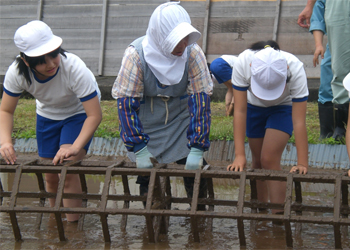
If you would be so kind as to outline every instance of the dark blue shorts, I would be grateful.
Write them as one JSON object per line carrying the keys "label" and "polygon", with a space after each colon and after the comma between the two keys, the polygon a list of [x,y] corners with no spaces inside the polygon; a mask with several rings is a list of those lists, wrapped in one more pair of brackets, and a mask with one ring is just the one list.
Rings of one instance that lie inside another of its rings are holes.
{"label": "dark blue shorts", "polygon": [[[40,157],[47,158],[54,158],[59,149],[61,145],[66,144],[73,144],[80,132],[82,128],[84,122],[87,117],[85,113],[75,115],[64,120],[52,120],[41,116],[37,114],[36,133],[38,148],[38,153]],[[87,152],[92,139],[88,142],[84,148]]]}
{"label": "dark blue shorts", "polygon": [[292,106],[283,105],[279,106],[266,107],[259,107],[249,104],[248,103],[247,113],[247,117],[246,134],[248,138],[264,138],[266,129],[270,128],[282,131],[292,136],[293,131],[292,114]]}

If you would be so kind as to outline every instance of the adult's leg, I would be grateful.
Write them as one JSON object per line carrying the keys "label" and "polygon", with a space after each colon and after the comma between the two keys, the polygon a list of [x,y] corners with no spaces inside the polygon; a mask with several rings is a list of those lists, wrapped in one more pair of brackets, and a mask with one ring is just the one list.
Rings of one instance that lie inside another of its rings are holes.
{"label": "adult's leg", "polygon": [[[280,166],[281,158],[282,154],[288,141],[290,137],[287,133],[274,129],[266,129],[265,135],[261,152],[261,165],[263,169],[274,170],[281,170],[281,164]],[[286,182],[278,181],[267,181],[267,185],[269,194],[269,198],[271,203],[277,203],[282,204],[285,202]],[[272,213],[280,212],[281,210],[272,209]]]}
{"label": "adult's leg", "polygon": [[347,122],[347,110],[341,105],[345,105],[346,109],[348,106],[349,99],[347,90],[343,87],[343,80],[350,71],[350,49],[349,45],[350,39],[350,2],[346,0],[340,0],[336,1],[326,1],[325,17],[329,46],[332,58],[332,69],[333,73],[332,88],[334,98],[333,102],[335,105],[335,128],[333,138],[337,140],[345,136],[345,131],[344,126]]}
{"label": "adult's leg", "polygon": [[[252,168],[255,169],[262,169],[261,162],[261,152],[264,138],[248,138],[248,140],[252,155]],[[268,194],[267,183],[264,181],[258,180],[256,181],[257,187],[257,192],[258,200],[261,202],[268,202]]]}
{"label": "adult's leg", "polygon": [[320,76],[320,83],[318,99],[319,122],[320,124],[320,139],[328,138],[332,136],[334,131],[334,116],[332,98],[333,100],[333,94],[331,86],[333,75],[331,67],[331,55],[329,49],[329,45],[327,44],[325,53],[320,66],[321,73]]}
{"label": "adult's leg", "polygon": [[[188,198],[192,198],[193,197],[193,193],[194,177],[183,177],[186,194]],[[206,178],[201,178],[200,181],[199,193],[198,198],[207,198],[207,182]],[[184,158],[175,162],[178,164],[185,165],[186,163],[187,158]],[[202,210],[202,211],[206,210],[206,206],[201,204],[199,205],[197,205],[197,210]],[[205,159],[203,159],[203,164],[204,166],[208,164],[207,163]]]}

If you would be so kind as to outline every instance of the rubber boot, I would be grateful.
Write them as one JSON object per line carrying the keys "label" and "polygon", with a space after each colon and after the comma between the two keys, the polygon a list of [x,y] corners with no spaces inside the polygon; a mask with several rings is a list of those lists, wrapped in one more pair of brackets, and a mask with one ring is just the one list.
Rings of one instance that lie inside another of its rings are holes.
{"label": "rubber boot", "polygon": [[336,141],[344,140],[343,139],[345,136],[347,123],[348,117],[349,107],[349,103],[344,103],[346,104],[335,104],[334,107],[335,127],[333,137]]}
{"label": "rubber boot", "polygon": [[[194,177],[183,177],[184,181],[184,184],[186,192],[188,198],[192,198],[193,197],[193,193]],[[207,182],[205,178],[201,178],[200,183],[199,195],[198,198],[207,198]],[[206,206],[202,204],[198,204],[197,206],[197,210],[200,211],[204,211],[206,210]]]}
{"label": "rubber boot", "polygon": [[[140,196],[147,196],[148,193],[149,179],[151,177],[147,176],[138,176],[137,179],[136,183],[141,185],[139,187]],[[143,206],[146,207],[146,203],[147,202],[143,201]]]}
{"label": "rubber boot", "polygon": [[332,136],[334,132],[334,126],[333,103],[331,102],[326,102],[323,104],[319,102],[318,104],[318,108],[320,127],[320,139],[328,138],[332,137]]}

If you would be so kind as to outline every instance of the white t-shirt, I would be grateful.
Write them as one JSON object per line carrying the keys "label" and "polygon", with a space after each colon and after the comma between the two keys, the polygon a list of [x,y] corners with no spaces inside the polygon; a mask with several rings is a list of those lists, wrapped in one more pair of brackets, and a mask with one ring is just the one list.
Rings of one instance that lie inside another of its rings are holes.
{"label": "white t-shirt", "polygon": [[61,60],[58,72],[53,78],[42,81],[35,78],[31,70],[29,72],[32,83],[30,85],[22,75],[18,75],[17,65],[16,61],[11,64],[5,75],[4,84],[5,91],[16,96],[20,95],[24,90],[31,94],[36,100],[36,111],[39,115],[52,120],[62,120],[77,114],[85,112],[81,102],[86,98],[89,100],[89,95],[93,94],[96,91],[100,101],[101,94],[94,75],[86,66],[84,62],[77,56],[71,53],[66,52],[67,59],[61,55]]}
{"label": "white t-shirt", "polygon": [[222,55],[221,58],[227,62],[231,67],[232,68],[233,68],[235,61],[236,63],[237,58],[236,56],[230,55]]}
{"label": "white t-shirt", "polygon": [[267,107],[279,105],[292,105],[292,101],[300,101],[307,100],[309,93],[307,83],[307,79],[303,64],[297,57],[285,51],[280,51],[286,59],[288,64],[291,75],[290,81],[286,85],[286,87],[283,93],[278,99],[270,101],[263,100],[258,98],[252,94],[250,86],[251,72],[251,63],[254,55],[257,51],[247,49],[240,54],[234,65],[232,75],[232,83],[234,88],[240,90],[247,90],[247,95],[248,103],[256,106],[263,107]]}

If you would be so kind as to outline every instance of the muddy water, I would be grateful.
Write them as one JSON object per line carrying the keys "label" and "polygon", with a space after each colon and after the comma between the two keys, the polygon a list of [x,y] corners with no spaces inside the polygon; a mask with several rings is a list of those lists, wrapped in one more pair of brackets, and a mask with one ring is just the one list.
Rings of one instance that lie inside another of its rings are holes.
{"label": "muddy water", "polygon": [[[100,220],[98,215],[85,215],[83,231],[78,231],[76,223],[68,223],[64,218],[64,228],[67,241],[60,243],[54,215],[44,214],[40,229],[34,227],[37,215],[33,213],[23,213],[17,214],[18,221],[23,241],[15,242],[11,224],[8,214],[0,213],[1,226],[0,249],[140,249],[286,249],[284,227],[275,225],[268,221],[258,222],[255,229],[251,229],[251,221],[245,221],[246,248],[240,248],[236,221],[231,219],[214,219],[212,232],[207,231],[206,226],[207,221],[201,221],[200,232],[201,243],[194,242],[189,218],[180,217],[171,217],[168,235],[161,235],[158,243],[149,243],[145,219],[143,216],[129,216],[126,230],[120,230],[121,215],[109,215],[108,222],[111,239],[111,243],[105,244]],[[294,249],[334,249],[333,227],[329,225],[302,224],[302,234],[296,230],[297,224],[292,224]],[[334,198],[332,194],[332,186],[328,184],[321,186],[313,186],[309,184],[302,189],[308,191],[303,194],[303,203],[308,204],[327,204],[331,205]],[[238,184],[231,180],[214,180],[215,198],[237,200],[238,196]],[[103,176],[87,176],[87,182],[89,193],[101,193],[104,181]],[[21,180],[20,191],[38,191],[35,175],[24,174]],[[171,182],[173,196],[186,197],[181,178],[174,177]],[[14,175],[1,173],[1,180],[5,190],[11,190]],[[123,191],[120,177],[113,177],[110,192],[114,194]],[[19,198],[16,206],[38,206],[39,202],[33,199]],[[130,178],[129,183],[132,194],[138,194],[138,187],[135,183],[135,178]],[[348,231],[342,241],[344,249],[350,246],[350,236]],[[216,206],[215,211],[234,211],[232,207],[221,207]],[[142,209],[142,202],[132,202],[130,208]],[[108,207],[122,207],[122,203],[108,201]],[[187,209],[189,205],[178,205],[174,204],[171,209]],[[98,207],[98,201],[89,201],[87,206]],[[310,213],[309,216],[333,216],[333,214],[320,214]],[[2,205],[8,205],[9,199],[5,198]],[[249,194],[249,190],[245,193]]]}

